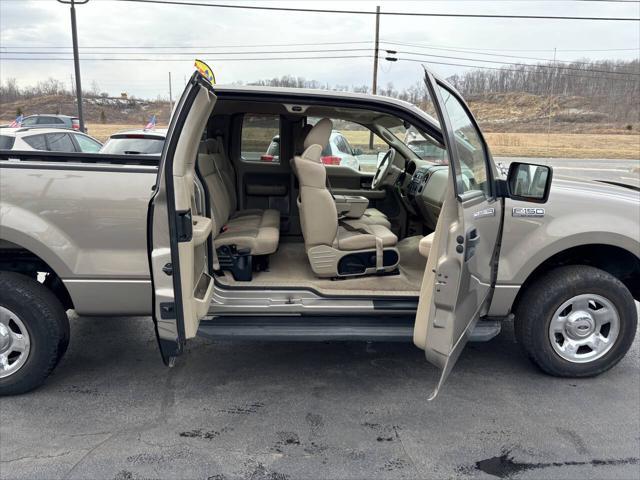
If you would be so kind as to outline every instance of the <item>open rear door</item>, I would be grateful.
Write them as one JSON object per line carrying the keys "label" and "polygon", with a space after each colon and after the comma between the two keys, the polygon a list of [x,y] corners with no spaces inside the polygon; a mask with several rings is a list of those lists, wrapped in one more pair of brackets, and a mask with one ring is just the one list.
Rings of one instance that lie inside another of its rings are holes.
{"label": "open rear door", "polygon": [[172,116],[159,167],[158,175],[147,217],[148,249],[153,291],[153,315],[159,346],[165,363],[170,366],[180,354],[187,339],[195,337],[200,320],[207,312],[212,295],[214,283],[207,266],[207,241],[212,231],[212,219],[195,215],[195,167],[200,140],[216,101],[212,85],[196,71],[189,81]]}
{"label": "open rear door", "polygon": [[494,274],[497,267],[498,245],[502,223],[502,203],[496,196],[495,173],[485,141],[473,117],[461,97],[448,85],[427,72],[426,80],[441,126],[450,164],[449,183],[431,247],[427,248],[426,241],[421,251],[428,255],[414,330],[414,343],[425,351],[427,360],[441,370],[439,381],[428,400],[435,398],[464,347],[468,337],[489,301],[494,283]]}

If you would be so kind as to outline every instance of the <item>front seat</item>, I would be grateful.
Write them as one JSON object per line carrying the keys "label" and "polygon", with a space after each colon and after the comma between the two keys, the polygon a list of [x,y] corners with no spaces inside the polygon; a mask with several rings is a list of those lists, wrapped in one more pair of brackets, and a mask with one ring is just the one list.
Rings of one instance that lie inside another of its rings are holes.
{"label": "front seat", "polygon": [[301,225],[306,250],[311,267],[315,274],[320,277],[344,277],[389,272],[395,270],[399,261],[399,253],[395,246],[398,238],[385,226],[364,223],[359,220],[338,221],[336,206],[333,197],[326,184],[326,169],[320,158],[324,146],[328,143],[332,128],[332,122],[326,118],[319,121],[308,134],[304,143],[305,149],[301,156],[296,156],[293,160],[300,186],[300,194],[298,201]]}
{"label": "front seat", "polygon": [[[364,212],[357,220],[361,221],[362,223],[376,225],[381,225],[387,228],[391,228],[391,223],[385,214],[379,210],[371,207],[372,208],[366,208]],[[295,142],[295,155],[301,155],[304,151],[306,143],[306,139],[309,133],[312,129],[312,125],[306,124],[302,129]],[[327,188],[332,195],[335,201],[336,198],[331,191],[331,186],[329,181],[327,181]],[[292,160],[292,169],[297,177],[297,172],[296,172],[294,163]]]}

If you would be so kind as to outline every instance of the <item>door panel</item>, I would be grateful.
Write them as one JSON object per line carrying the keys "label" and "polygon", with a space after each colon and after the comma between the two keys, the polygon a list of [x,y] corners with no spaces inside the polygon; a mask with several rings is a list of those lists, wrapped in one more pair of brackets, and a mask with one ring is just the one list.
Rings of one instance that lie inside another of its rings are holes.
{"label": "door panel", "polygon": [[177,355],[181,354],[186,340],[195,336],[201,319],[206,314],[213,292],[213,280],[210,275],[207,258],[207,244],[212,232],[212,219],[197,215],[195,181],[196,177],[195,166],[200,139],[216,101],[211,84],[195,73],[189,81],[172,117],[160,163],[154,194],[150,202],[147,222],[149,259],[153,288],[153,317],[160,349],[163,359],[167,365],[172,365]]}
{"label": "door panel", "polygon": [[440,378],[429,399],[435,398],[458,358],[477,320],[484,311],[493,283],[502,218],[502,204],[495,198],[495,188],[488,150],[478,127],[463,101],[443,83],[428,74],[430,94],[444,132],[445,143],[450,159],[449,182],[437,224],[433,246],[429,253],[420,296],[414,332],[414,343],[425,350],[426,359],[440,369]]}

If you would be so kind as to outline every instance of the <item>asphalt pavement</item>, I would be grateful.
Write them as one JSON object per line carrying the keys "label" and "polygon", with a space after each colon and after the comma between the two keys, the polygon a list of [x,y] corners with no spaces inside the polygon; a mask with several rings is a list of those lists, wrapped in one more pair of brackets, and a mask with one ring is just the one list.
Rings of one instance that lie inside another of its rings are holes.
{"label": "asphalt pavement", "polygon": [[121,318],[91,319],[73,318],[70,350],[45,385],[31,394],[0,399],[0,476],[4,479],[150,479],[154,478],[245,479],[350,478],[356,479],[435,478],[640,478],[640,338],[616,368],[594,379],[559,379],[542,374],[522,354],[508,325],[492,342],[468,345],[439,397],[432,402],[425,401],[438,375],[412,344],[322,343],[232,343],[195,339],[173,369],[162,366],[150,318]]}

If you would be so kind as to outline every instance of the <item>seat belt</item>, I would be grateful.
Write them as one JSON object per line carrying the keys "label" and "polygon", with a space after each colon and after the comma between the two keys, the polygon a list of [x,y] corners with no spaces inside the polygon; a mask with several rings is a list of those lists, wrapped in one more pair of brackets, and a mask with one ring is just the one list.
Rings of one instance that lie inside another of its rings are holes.
{"label": "seat belt", "polygon": [[355,227],[343,221],[339,220],[339,225],[351,232],[363,234],[370,235],[374,236],[376,245],[375,244],[376,256],[376,272],[380,272],[384,271],[383,254],[384,256],[384,246],[382,238],[377,236],[373,232],[369,231],[364,228]]}

